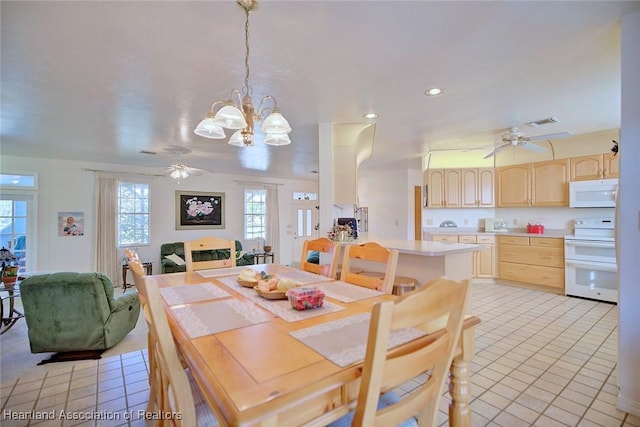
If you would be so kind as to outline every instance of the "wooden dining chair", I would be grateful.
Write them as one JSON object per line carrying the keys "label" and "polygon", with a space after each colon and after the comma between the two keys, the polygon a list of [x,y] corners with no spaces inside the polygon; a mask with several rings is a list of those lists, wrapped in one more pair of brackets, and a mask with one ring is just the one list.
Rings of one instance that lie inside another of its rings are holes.
{"label": "wooden dining chair", "polygon": [[[360,245],[349,245],[345,247],[341,269],[340,280],[349,283],[369,288],[376,289],[388,293],[392,292],[398,259],[398,251],[388,249],[375,242],[370,242]],[[384,267],[384,273],[383,277],[364,275],[355,272],[362,272],[362,268],[354,271],[352,261],[357,259],[377,263]]]}
{"label": "wooden dining chair", "polygon": [[[436,426],[439,400],[443,392],[443,387],[459,341],[469,296],[469,281],[461,282],[442,277],[428,282],[422,287],[395,300],[376,303],[373,308],[370,323],[364,364],[356,407],[354,411],[330,424],[330,427],[357,426],[403,426],[417,425],[427,427]],[[423,341],[424,345],[415,346],[401,352],[387,351],[391,332],[410,327],[419,328],[436,321],[446,322],[443,332]],[[430,376],[426,382],[401,398],[389,391],[426,372]]]}
{"label": "wooden dining chair", "polygon": [[[306,271],[332,278],[332,280],[335,276],[338,254],[338,247],[336,243],[325,237],[312,240],[305,240],[303,244],[301,259],[300,264],[300,269]],[[322,258],[322,254],[326,254],[330,259],[330,264],[313,263],[308,261],[309,253],[313,251],[318,252]]]}
{"label": "wooden dining chair", "polygon": [[[184,247],[186,267],[187,272],[206,269],[210,269],[232,267],[236,267],[235,245],[235,241],[213,237],[205,237],[200,239],[184,242]],[[220,250],[229,250],[229,258],[219,259],[211,259],[210,253],[214,253]],[[201,252],[195,256],[194,252]]]}
{"label": "wooden dining chair", "polygon": [[[147,338],[149,370],[149,376],[150,394],[146,412],[151,412],[155,409],[160,409],[162,404],[161,383],[160,373],[157,365],[154,348],[156,347],[157,339],[154,328],[148,328]],[[132,272],[143,314],[147,323],[151,322],[148,303],[148,297],[146,287],[143,283],[146,273],[139,259],[135,258],[130,252],[132,252],[136,255],[135,251],[125,249],[125,253],[128,259],[129,267]]]}
{"label": "wooden dining chair", "polygon": [[[152,285],[148,285],[143,272],[142,264],[134,259],[131,266],[138,291],[149,331],[149,346],[150,374],[156,387],[151,387],[150,401],[146,411],[153,411],[152,399],[159,412],[166,413],[180,413],[181,417],[168,420],[159,420],[156,426],[165,425],[181,427],[219,426],[218,420],[215,414],[206,403],[194,379],[182,365],[172,335],[158,288]],[[154,362],[153,371],[150,364],[153,358]]]}

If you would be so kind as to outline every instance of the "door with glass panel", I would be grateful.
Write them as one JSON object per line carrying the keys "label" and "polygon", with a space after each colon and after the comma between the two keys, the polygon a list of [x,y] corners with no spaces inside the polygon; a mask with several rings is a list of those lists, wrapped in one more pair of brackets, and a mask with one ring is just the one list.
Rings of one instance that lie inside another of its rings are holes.
{"label": "door with glass panel", "polygon": [[6,262],[19,267],[19,273],[25,272],[30,263],[27,254],[27,242],[29,217],[31,197],[18,195],[3,194],[0,200],[0,245],[10,251],[14,257],[13,261]]}
{"label": "door with glass panel", "polygon": [[302,250],[303,242],[306,240],[318,238],[318,232],[317,228],[318,222],[318,214],[317,201],[311,200],[304,200],[302,201],[294,201],[293,206],[293,261],[299,261],[300,255]]}

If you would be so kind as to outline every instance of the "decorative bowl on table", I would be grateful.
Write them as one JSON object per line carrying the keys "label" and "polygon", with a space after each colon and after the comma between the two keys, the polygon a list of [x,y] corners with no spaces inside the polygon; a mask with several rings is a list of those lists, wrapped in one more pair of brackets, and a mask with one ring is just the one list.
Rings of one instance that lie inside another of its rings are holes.
{"label": "decorative bowl on table", "polygon": [[270,253],[272,249],[272,247],[268,245],[267,245],[263,247],[264,252],[266,253]]}
{"label": "decorative bowl on table", "polygon": [[255,286],[254,289],[258,295],[266,299],[275,300],[280,300],[287,299],[286,290],[279,290],[265,291],[261,290],[258,286]]}

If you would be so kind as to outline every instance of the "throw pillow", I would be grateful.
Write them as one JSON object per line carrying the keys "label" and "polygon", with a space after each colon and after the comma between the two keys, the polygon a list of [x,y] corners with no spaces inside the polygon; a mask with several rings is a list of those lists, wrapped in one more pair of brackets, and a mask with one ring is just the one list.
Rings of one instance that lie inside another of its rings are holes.
{"label": "throw pillow", "polygon": [[165,258],[170,260],[174,262],[176,265],[181,266],[186,264],[186,263],[181,257],[174,253],[173,254],[165,256]]}

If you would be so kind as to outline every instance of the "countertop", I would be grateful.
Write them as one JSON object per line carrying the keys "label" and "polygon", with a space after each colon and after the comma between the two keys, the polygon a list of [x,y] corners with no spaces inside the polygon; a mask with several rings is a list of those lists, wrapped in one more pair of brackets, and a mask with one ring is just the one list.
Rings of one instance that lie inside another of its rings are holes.
{"label": "countertop", "polygon": [[450,234],[455,235],[493,235],[497,236],[504,235],[513,236],[536,237],[558,238],[562,238],[573,233],[573,230],[563,229],[545,229],[544,233],[540,234],[534,233],[527,233],[525,228],[514,228],[510,229],[506,232],[486,232],[477,228],[465,227],[427,227],[429,228],[423,228],[423,234],[436,235]]}
{"label": "countertop", "polygon": [[486,245],[478,244],[447,243],[428,241],[403,240],[397,239],[379,239],[369,235],[362,235],[357,240],[342,242],[338,243],[342,245],[359,244],[370,242],[375,242],[390,249],[396,249],[400,253],[427,256],[443,256],[451,254],[455,254],[475,251],[483,249]]}

